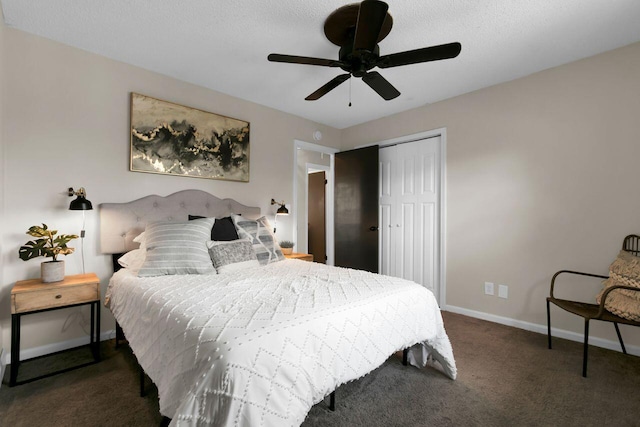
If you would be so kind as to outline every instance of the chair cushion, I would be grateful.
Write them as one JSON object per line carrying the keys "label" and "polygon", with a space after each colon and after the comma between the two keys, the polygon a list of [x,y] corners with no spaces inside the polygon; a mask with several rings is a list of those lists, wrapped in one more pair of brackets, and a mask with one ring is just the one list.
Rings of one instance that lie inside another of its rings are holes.
{"label": "chair cushion", "polygon": [[618,285],[630,286],[639,289],[639,291],[626,290],[626,289],[615,290],[609,293],[605,302],[605,308],[612,313],[624,318],[635,321],[640,321],[640,257],[634,255],[623,250],[619,254],[617,258],[610,266],[609,278],[604,283],[604,288],[598,295],[596,299],[599,304],[604,290],[610,287]]}

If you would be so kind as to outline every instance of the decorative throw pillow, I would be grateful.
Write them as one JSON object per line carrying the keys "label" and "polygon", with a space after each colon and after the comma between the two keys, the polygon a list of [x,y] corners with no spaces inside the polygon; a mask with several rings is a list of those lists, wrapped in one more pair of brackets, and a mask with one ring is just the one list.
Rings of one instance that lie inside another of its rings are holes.
{"label": "decorative throw pillow", "polygon": [[148,224],[145,231],[146,237],[146,258],[138,273],[138,277],[144,277],[164,275],[189,274],[216,274],[207,250],[206,243],[210,238],[211,229],[215,218],[206,218],[187,222],[161,222]]}
{"label": "decorative throw pillow", "polygon": [[232,215],[231,217],[235,225],[239,237],[243,239],[248,239],[252,242],[257,258],[261,265],[284,260],[285,258],[272,232],[272,228],[266,217],[262,217],[256,220],[250,220],[238,215]]}
{"label": "decorative throw pillow", "polygon": [[[605,287],[598,295],[596,299],[599,305],[603,292],[608,288],[617,285],[629,286],[640,289],[640,258],[630,253],[623,250],[619,254],[617,258],[610,266],[609,278],[604,283]],[[621,317],[636,321],[640,321],[640,291],[634,291],[623,289],[610,291],[605,302],[605,308],[609,311]]]}
{"label": "decorative throw pillow", "polygon": [[126,253],[118,259],[119,265],[125,268],[132,270],[136,275],[143,264],[145,260],[146,255],[145,250],[141,249],[135,249]]}
{"label": "decorative throw pillow", "polygon": [[208,241],[207,245],[210,257],[213,264],[219,274],[242,270],[247,268],[260,266],[255,253],[251,241],[244,239],[232,241]]}
{"label": "decorative throw pillow", "polygon": [[[213,227],[211,231],[211,240],[216,241],[228,241],[237,240],[239,237],[237,233],[236,229],[231,217],[225,217],[221,218],[216,218]],[[205,217],[193,215],[189,215],[189,220],[200,219],[205,218]]]}

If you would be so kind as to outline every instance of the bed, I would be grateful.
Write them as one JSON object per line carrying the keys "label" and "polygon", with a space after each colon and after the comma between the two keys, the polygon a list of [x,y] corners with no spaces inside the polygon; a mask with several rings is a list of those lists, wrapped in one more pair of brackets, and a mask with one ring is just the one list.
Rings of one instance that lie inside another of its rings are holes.
{"label": "bed", "polygon": [[[379,366],[395,352],[409,348],[409,363],[423,368],[427,363],[452,379],[457,375],[452,350],[437,303],[432,293],[420,285],[401,279],[360,271],[295,260],[283,260],[262,265],[253,265],[220,274],[176,274],[140,278],[132,268],[124,268],[113,274],[107,292],[108,306],[122,329],[140,365],[158,388],[160,411],[174,425],[252,426],[299,426],[310,409],[342,384],[360,378]],[[138,248],[134,240],[146,227],[159,221],[185,222],[189,215],[218,219],[236,213],[247,219],[260,217],[260,210],[229,199],[222,200],[199,190],[186,190],[165,197],[149,196],[132,202],[101,204],[101,248],[103,253],[120,254]]]}

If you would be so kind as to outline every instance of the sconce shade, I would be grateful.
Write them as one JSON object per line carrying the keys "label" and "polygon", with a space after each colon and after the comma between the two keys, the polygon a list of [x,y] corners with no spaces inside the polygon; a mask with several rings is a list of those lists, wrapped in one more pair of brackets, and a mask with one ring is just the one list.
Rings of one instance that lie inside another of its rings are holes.
{"label": "sconce shade", "polygon": [[279,207],[277,210],[276,215],[288,215],[289,213],[288,209],[286,208],[285,203],[283,200],[282,203],[275,201],[276,200],[272,198],[271,201],[271,205],[279,205]]}
{"label": "sconce shade", "polygon": [[77,198],[70,203],[69,210],[91,210],[93,209],[92,204],[89,200],[82,196],[77,196]]}
{"label": "sconce shade", "polygon": [[93,210],[92,203],[86,199],[86,190],[82,187],[75,191],[72,187],[68,187],[68,196],[70,197],[77,196],[77,198],[70,203],[69,210]]}

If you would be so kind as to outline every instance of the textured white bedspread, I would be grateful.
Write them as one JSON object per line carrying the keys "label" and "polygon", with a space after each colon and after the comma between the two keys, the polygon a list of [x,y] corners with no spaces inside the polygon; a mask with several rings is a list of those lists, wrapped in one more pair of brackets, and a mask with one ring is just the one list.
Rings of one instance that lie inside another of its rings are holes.
{"label": "textured white bedspread", "polygon": [[159,389],[160,413],[173,419],[172,425],[262,426],[299,426],[311,407],[341,384],[359,378],[379,366],[393,353],[417,343],[414,360],[420,360],[418,353],[428,352],[439,362],[448,376],[455,380],[456,369],[451,346],[443,326],[442,318],[433,294],[421,286],[405,280],[366,272],[295,260],[287,260],[235,273],[223,275],[187,275],[138,278],[125,268],[113,275],[107,292],[110,308],[123,329],[140,364]]}

